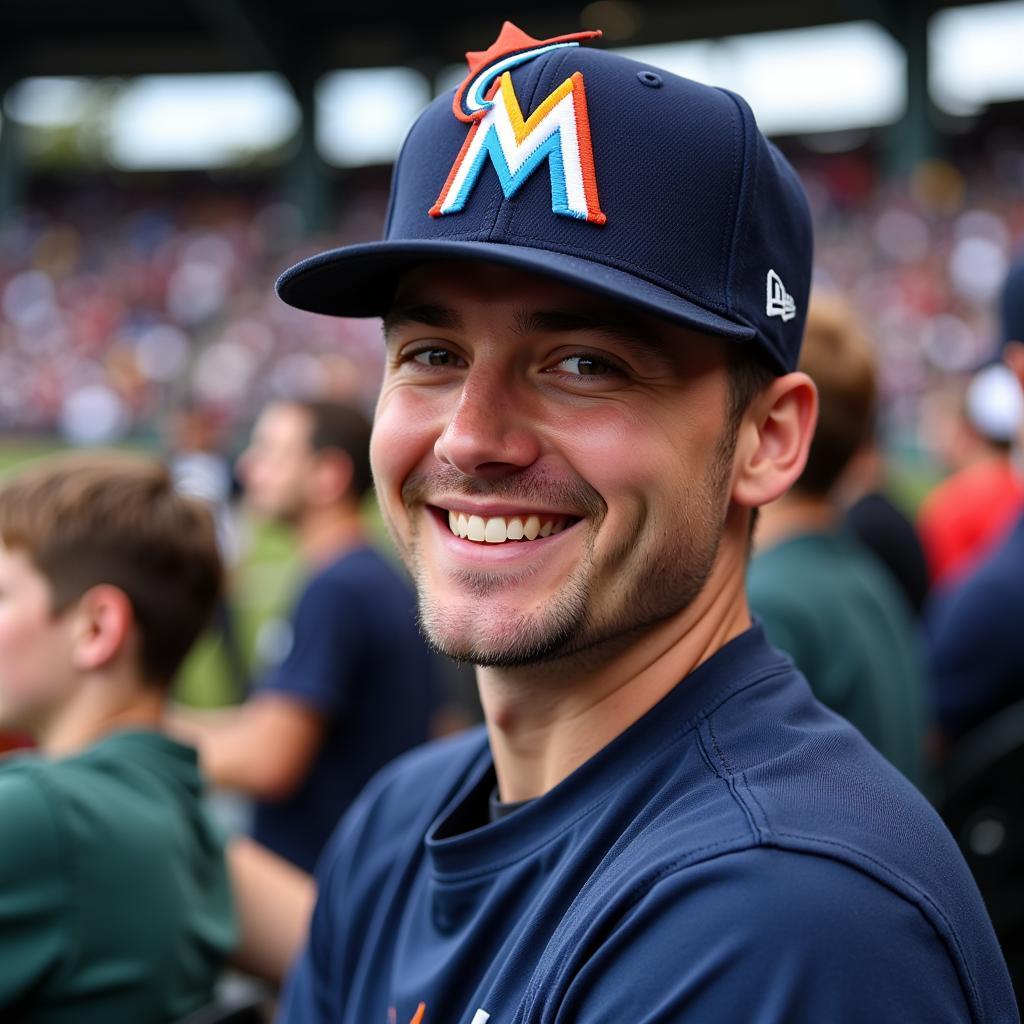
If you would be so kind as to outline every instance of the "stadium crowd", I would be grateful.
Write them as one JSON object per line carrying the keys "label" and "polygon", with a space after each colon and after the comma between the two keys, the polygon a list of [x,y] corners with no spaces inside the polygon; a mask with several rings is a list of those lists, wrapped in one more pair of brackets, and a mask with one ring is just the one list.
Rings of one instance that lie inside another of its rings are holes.
{"label": "stadium crowd", "polygon": [[[232,427],[244,428],[270,398],[318,392],[372,404],[382,359],[377,326],[371,321],[303,317],[274,299],[272,283],[282,268],[308,252],[377,237],[383,217],[387,178],[363,177],[344,201],[342,214],[321,237],[305,238],[298,210],[268,191],[228,193],[194,184],[180,196],[99,188],[30,204],[0,234],[0,428],[17,432],[60,432],[74,442],[95,443],[148,435],[173,406],[187,400],[208,407]],[[804,160],[800,167],[816,224],[816,281],[848,295],[876,340],[885,431],[895,445],[921,449],[941,462],[949,418],[949,392],[963,390],[963,377],[993,354],[993,302],[1024,228],[1020,157],[1008,148],[964,171],[942,161],[922,167],[903,185],[884,182],[870,157],[861,153]]]}
{"label": "stadium crowd", "polygon": [[[75,941],[47,872],[66,870],[67,843],[95,861],[103,840],[86,826],[69,839],[49,831],[42,793],[99,819],[107,814],[81,780],[96,776],[141,835],[148,809],[118,783],[118,757],[153,763],[141,786],[168,810],[161,827],[178,836],[164,891],[176,891],[178,941],[191,968],[129,991],[140,1021],[183,1018],[213,996],[215,974],[225,958],[277,985],[303,944],[313,897],[310,877],[335,825],[364,784],[385,762],[443,731],[431,687],[390,688],[388,683],[433,680],[439,665],[415,631],[412,588],[376,549],[362,516],[371,486],[368,421],[386,361],[378,322],[309,315],[279,301],[272,286],[280,270],[315,251],[377,237],[384,214],[384,177],[345,197],[343,216],[319,238],[306,236],[297,210],[268,192],[224,194],[194,183],[179,197],[98,190],[29,205],[0,231],[0,430],[14,437],[54,433],[80,448],[138,441],[181,447],[170,435],[182,409],[201,409],[218,427],[202,445],[234,458],[246,508],[295,534],[302,582],[274,662],[236,709],[200,714],[163,706],[186,645],[222,598],[214,527],[154,463],[91,458],[51,463],[0,487],[0,579],[36,616],[0,625],[0,647],[15,655],[20,637],[57,652],[47,664],[62,685],[1,726],[32,727],[43,754],[75,759],[76,771],[33,762],[0,774],[0,797],[13,792],[22,835],[13,859],[0,854],[0,933],[5,897],[33,942],[18,941],[23,987],[0,988],[0,1015],[42,993],[59,1004],[80,984],[98,1015],[51,1019],[104,1020],[102,957],[51,991]],[[1000,611],[988,583],[1021,600],[1004,568],[1019,551],[1024,494],[1016,461],[1023,431],[1024,303],[1004,299],[1024,291],[1014,269],[1024,237],[1023,163],[1005,152],[968,170],[937,160],[897,185],[881,179],[863,155],[806,158],[799,165],[815,224],[814,294],[800,369],[817,383],[822,412],[805,470],[761,516],[748,578],[752,606],[770,641],[788,652],[820,700],[854,724],[876,749],[939,806],[949,795],[946,771],[965,735],[1015,705],[1017,621],[994,637],[986,630]],[[200,767],[209,781],[254,798],[257,837],[273,855],[241,839],[228,846],[232,894],[214,834],[199,809]],[[150,673],[144,645],[160,641],[147,602],[169,623],[185,601],[172,589],[155,597],[138,566],[158,562],[203,594],[170,656]],[[292,1021],[319,998],[316,940],[332,932],[323,909],[292,989]],[[921,505],[920,541],[910,520],[927,487],[899,479],[899,466],[917,461],[929,482],[956,472],[961,488],[944,505],[938,490]],[[529,802],[502,796],[496,777],[476,807],[494,825]],[[1015,918],[996,918],[1016,985],[1024,982],[1024,956]],[[963,699],[982,673],[983,651],[1003,656],[981,704]],[[958,840],[968,855],[1001,848],[972,820]],[[139,752],[122,754],[108,734],[111,722],[130,723]],[[183,547],[200,537],[206,577],[191,580]],[[167,802],[164,762],[171,763],[188,791]],[[276,920],[258,891],[296,908],[287,921]],[[39,900],[30,907],[10,897],[24,875]],[[67,592],[57,619],[44,614],[50,592]],[[109,557],[118,534],[135,566]],[[988,366],[1005,354],[1010,368],[994,383]],[[72,572],[59,562],[72,550],[86,568]],[[22,695],[46,681],[26,669]],[[46,835],[45,858],[36,858],[35,829]],[[379,814],[362,808],[370,835]],[[229,499],[226,475],[214,505]],[[979,515],[963,526],[965,503]]]}
{"label": "stadium crowd", "polygon": [[[275,299],[271,285],[277,272],[316,242],[301,237],[299,213],[287,204],[243,198],[220,198],[212,191],[192,198],[131,201],[114,195],[29,207],[0,233],[0,298],[3,314],[0,330],[0,423],[8,432],[60,432],[73,443],[110,443],[132,435],[151,436],[154,426],[182,401],[203,406],[228,423],[249,421],[268,398],[323,391],[371,402],[381,363],[377,329],[362,322],[319,319],[309,324]],[[360,225],[368,235],[380,225],[379,201],[372,193],[360,197],[359,212],[340,228],[341,239],[353,239]]]}

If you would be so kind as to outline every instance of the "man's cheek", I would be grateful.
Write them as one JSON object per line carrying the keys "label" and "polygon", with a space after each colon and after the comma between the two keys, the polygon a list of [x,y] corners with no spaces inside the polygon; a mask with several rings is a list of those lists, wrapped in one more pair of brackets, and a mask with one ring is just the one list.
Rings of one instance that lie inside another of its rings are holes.
{"label": "man's cheek", "polygon": [[391,532],[401,531],[400,521],[403,516],[401,493],[403,484],[422,459],[424,451],[430,452],[431,446],[423,439],[410,410],[402,408],[402,403],[394,402],[378,409],[370,444],[370,461],[379,505]]}
{"label": "man's cheek", "polygon": [[402,391],[382,398],[377,409],[371,441],[371,464],[377,484],[395,489],[400,488],[402,479],[432,453],[434,442],[443,427],[437,425],[437,410],[426,400]]}
{"label": "man's cheek", "polygon": [[394,404],[378,408],[371,437],[370,452],[371,468],[378,491],[382,496],[389,491],[394,484],[394,478],[403,460],[407,458],[406,451],[407,446],[403,441],[399,417],[395,415]]}

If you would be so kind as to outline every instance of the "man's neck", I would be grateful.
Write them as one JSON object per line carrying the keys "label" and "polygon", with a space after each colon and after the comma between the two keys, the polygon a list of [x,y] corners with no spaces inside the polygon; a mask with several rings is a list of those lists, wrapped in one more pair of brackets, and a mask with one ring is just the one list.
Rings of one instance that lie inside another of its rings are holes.
{"label": "man's neck", "polygon": [[536,797],[550,790],[645,714],[690,673],[751,624],[744,589],[744,554],[738,551],[728,558],[721,559],[699,596],[683,611],[619,642],[615,649],[608,643],[600,649],[545,664],[512,670],[478,668],[478,680],[502,802],[516,802]]}
{"label": "man's neck", "polygon": [[347,551],[362,546],[365,542],[365,534],[358,508],[346,504],[317,508],[311,508],[306,511],[299,523],[297,529],[299,547],[303,560],[311,566],[321,566],[334,560]]}
{"label": "man's neck", "polygon": [[150,686],[135,682],[125,683],[97,678],[92,678],[83,684],[72,700],[39,730],[36,737],[41,751],[50,757],[57,758],[72,756],[112,733],[127,730],[154,730],[160,728],[166,697],[164,690],[156,685]]}

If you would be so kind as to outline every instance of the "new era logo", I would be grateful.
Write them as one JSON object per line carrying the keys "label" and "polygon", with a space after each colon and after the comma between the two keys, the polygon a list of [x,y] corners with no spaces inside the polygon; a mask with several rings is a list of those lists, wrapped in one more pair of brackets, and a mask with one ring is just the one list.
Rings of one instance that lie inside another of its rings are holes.
{"label": "new era logo", "polygon": [[784,321],[788,321],[794,317],[796,313],[795,300],[786,290],[778,274],[773,270],[768,270],[766,286],[766,312],[768,316],[780,316]]}

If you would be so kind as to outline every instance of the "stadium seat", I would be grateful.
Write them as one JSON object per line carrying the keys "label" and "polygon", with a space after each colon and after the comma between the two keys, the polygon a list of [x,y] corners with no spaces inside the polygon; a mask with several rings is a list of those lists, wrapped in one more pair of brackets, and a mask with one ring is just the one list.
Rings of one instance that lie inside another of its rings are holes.
{"label": "stadium seat", "polygon": [[985,901],[1004,952],[1019,999],[1024,995],[1024,786],[1024,700],[1001,711],[956,742],[944,760],[940,777],[939,811],[957,841],[973,873]]}

